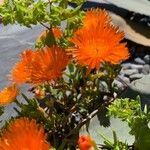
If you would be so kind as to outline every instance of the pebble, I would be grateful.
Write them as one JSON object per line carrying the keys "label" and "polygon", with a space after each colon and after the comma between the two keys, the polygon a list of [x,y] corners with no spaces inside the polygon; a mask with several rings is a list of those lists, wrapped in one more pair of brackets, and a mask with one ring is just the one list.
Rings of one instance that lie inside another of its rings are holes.
{"label": "pebble", "polygon": [[115,79],[114,84],[116,84],[117,87],[121,90],[125,88],[127,86],[131,84],[134,80],[138,81],[138,79],[140,79],[144,77],[144,75],[146,75],[150,74],[150,54],[146,54],[146,56],[144,51],[143,51],[141,56],[140,54],[142,53],[135,52],[132,54],[134,58],[134,60],[123,62],[121,65],[122,68],[117,78]]}
{"label": "pebble", "polygon": [[115,86],[121,90],[125,89],[124,88],[124,84],[117,80],[114,80],[113,84],[112,82],[113,86]]}
{"label": "pebble", "polygon": [[105,81],[101,81],[103,82],[100,82],[100,90],[103,91],[108,91],[108,86],[106,82]]}
{"label": "pebble", "polygon": [[124,76],[125,75],[118,75],[117,80],[121,82],[126,82],[124,83],[129,84],[130,83],[130,79],[129,78]]}
{"label": "pebble", "polygon": [[129,63],[125,63],[121,65],[123,68],[124,69],[135,69],[142,70],[143,66],[144,65],[136,64]]}
{"label": "pebble", "polygon": [[126,62],[121,64],[122,69],[121,69],[120,73],[117,78],[114,82],[115,85],[121,90],[123,90],[126,86],[130,85],[131,82],[135,80],[140,79],[145,75],[146,75],[150,73],[150,64],[148,64],[149,59],[150,59],[149,57],[150,55],[146,55],[143,57],[143,61],[142,59],[138,57],[134,59],[136,61],[134,62]]}
{"label": "pebble", "polygon": [[120,73],[125,75],[128,76],[132,75],[133,74],[137,74],[138,72],[138,70],[136,69],[122,69]]}
{"label": "pebble", "polygon": [[135,63],[143,65],[145,64],[145,61],[143,60],[139,57],[138,57],[134,59]]}
{"label": "pebble", "polygon": [[144,59],[145,63],[150,64],[150,55],[145,55],[143,59]]}
{"label": "pebble", "polygon": [[150,65],[146,64],[143,66],[142,73],[146,75],[150,73]]}
{"label": "pebble", "polygon": [[141,74],[137,73],[137,74],[130,75],[129,77],[131,80],[131,81],[142,78],[143,76],[143,74]]}

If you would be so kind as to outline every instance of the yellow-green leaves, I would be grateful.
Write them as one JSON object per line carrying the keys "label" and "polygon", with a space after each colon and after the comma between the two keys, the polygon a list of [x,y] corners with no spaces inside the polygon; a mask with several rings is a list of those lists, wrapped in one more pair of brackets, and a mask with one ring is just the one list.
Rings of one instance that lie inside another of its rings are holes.
{"label": "yellow-green leaves", "polygon": [[117,117],[127,122],[131,130],[130,129],[130,134],[135,136],[135,145],[136,149],[143,150],[149,150],[150,148],[150,144],[148,139],[150,138],[150,130],[149,126],[150,118],[150,113],[146,110],[146,106],[144,110],[142,110],[140,101],[138,97],[137,98],[136,100],[131,100],[127,98],[125,99],[118,99],[116,100],[108,107],[109,115]]}
{"label": "yellow-green leaves", "polygon": [[80,8],[83,1],[74,1],[77,5],[76,9],[68,7],[68,0],[55,0],[48,2],[50,1],[36,0],[38,1],[28,0],[15,0],[11,2],[11,1],[6,0],[4,4],[5,5],[0,6],[0,15],[1,15],[3,20],[3,24],[6,25],[10,23],[12,24],[17,23],[29,27],[31,27],[31,25],[35,25],[38,23],[47,23],[51,25],[49,26],[57,26],[61,24],[61,22],[70,18],[75,22],[74,20],[77,20],[77,18],[80,18]]}

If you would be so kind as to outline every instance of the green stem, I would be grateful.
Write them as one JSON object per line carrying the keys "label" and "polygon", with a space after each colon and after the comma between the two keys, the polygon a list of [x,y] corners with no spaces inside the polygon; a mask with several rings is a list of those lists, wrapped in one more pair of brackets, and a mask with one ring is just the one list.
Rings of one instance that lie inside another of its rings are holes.
{"label": "green stem", "polygon": [[[51,14],[51,10],[52,2],[53,1],[49,0],[49,10]],[[52,29],[52,24],[50,24],[50,29]]]}

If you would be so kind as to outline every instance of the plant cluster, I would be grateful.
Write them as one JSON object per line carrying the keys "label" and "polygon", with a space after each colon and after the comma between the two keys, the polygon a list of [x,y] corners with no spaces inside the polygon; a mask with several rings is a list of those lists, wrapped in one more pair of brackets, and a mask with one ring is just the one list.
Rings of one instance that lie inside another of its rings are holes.
{"label": "plant cluster", "polygon": [[[35,1],[29,0],[4,0],[0,7],[0,15],[4,25],[18,23],[31,29],[33,25],[40,24],[46,28],[39,36],[36,41],[34,50],[28,49],[21,53],[20,59],[13,67],[10,72],[9,79],[12,84],[0,91],[0,116],[3,112],[3,107],[12,102],[16,103],[18,107],[14,108],[18,115],[10,119],[1,130],[0,145],[0,149],[5,150],[21,150],[25,149],[36,150],[44,150],[55,149],[59,150],[68,149],[73,149],[77,148],[77,140],[79,139],[79,149],[84,150],[92,149],[90,145],[87,147],[80,144],[88,138],[81,137],[79,138],[79,129],[85,124],[103,107],[107,106],[115,99],[114,95],[118,90],[113,83],[120,70],[120,63],[124,60],[128,59],[129,55],[128,49],[125,42],[122,41],[125,34],[111,23],[111,18],[106,10],[98,9],[90,9],[85,12],[81,11],[81,7],[85,0],[39,0]],[[128,106],[129,102],[115,101],[109,108],[110,113],[118,116],[123,119],[128,119],[131,132],[138,141],[139,135],[136,131],[136,127],[145,120],[138,120],[138,122],[134,120],[133,114],[139,116],[143,114],[144,119],[144,115],[140,108],[139,104],[135,103]],[[28,84],[32,87],[28,90],[33,94],[33,98],[30,99],[22,93],[26,103],[22,103],[17,97],[20,93],[20,86],[23,84]],[[118,141],[114,132],[115,142],[117,146],[127,146]],[[94,148],[97,149],[95,142],[89,138],[88,139]],[[76,4],[75,8],[68,7],[70,2]],[[137,140],[135,145],[140,148]],[[125,109],[124,114],[119,111]],[[61,26],[64,23],[65,25],[62,30]],[[127,106],[129,107],[127,111]]]}
{"label": "plant cluster", "polygon": [[138,96],[135,100],[126,98],[127,99],[117,99],[110,105],[108,109],[109,111],[109,115],[120,118],[122,121],[126,121],[128,124],[130,128],[130,132],[129,133],[135,137],[135,140],[134,145],[135,149],[137,149],[142,150],[140,149],[146,150],[150,149],[149,139],[150,133],[150,128],[149,124],[150,120],[150,114],[147,109],[147,106],[144,107],[142,111],[142,108],[141,103],[139,98]]}

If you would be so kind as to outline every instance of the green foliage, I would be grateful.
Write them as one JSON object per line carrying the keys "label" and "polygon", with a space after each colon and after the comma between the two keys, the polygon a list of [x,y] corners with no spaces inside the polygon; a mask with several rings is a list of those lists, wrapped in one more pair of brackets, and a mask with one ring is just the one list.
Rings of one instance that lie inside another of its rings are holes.
{"label": "green foliage", "polygon": [[142,112],[140,102],[137,98],[136,100],[132,99],[131,100],[128,98],[124,98],[126,99],[117,99],[108,107],[109,113],[109,115],[120,118],[124,121],[127,121],[125,120],[129,119],[135,115],[139,115]]}
{"label": "green foliage", "polygon": [[61,21],[68,20],[68,28],[71,28],[76,27],[72,25],[76,23],[77,23],[81,24],[78,22],[82,20],[78,18],[82,17],[79,14],[81,13],[80,8],[84,1],[83,0],[79,0],[76,2],[75,3],[79,6],[74,9],[70,8],[68,8],[68,0],[58,0],[46,1],[38,0],[34,2],[33,0],[16,0],[12,1],[6,0],[5,1],[4,5],[0,6],[0,15],[2,18],[4,26],[10,23],[12,24],[17,23],[18,23],[21,25],[28,26],[26,27],[31,27],[31,25],[35,25],[39,23],[47,23],[51,26],[57,26],[61,24]]}
{"label": "green foliage", "polygon": [[44,121],[46,116],[45,117],[44,110],[42,112],[42,108],[40,108],[39,104],[36,99],[28,99],[23,93],[22,95],[26,101],[28,103],[26,104],[20,104],[17,100],[16,102],[19,107],[20,109],[21,107],[21,111],[20,111],[15,108],[15,109],[18,113],[19,115],[23,117],[28,116],[29,118],[33,118],[39,120],[43,122]]}
{"label": "green foliage", "polygon": [[119,140],[114,130],[113,133],[113,139],[114,141],[113,142],[111,141],[103,135],[101,133],[101,137],[105,140],[104,141],[105,146],[104,147],[108,149],[117,150],[129,150],[129,148],[127,144],[128,143],[124,143],[120,141]]}
{"label": "green foliage", "polygon": [[141,108],[141,104],[138,96],[135,100],[130,99],[132,100],[125,98],[127,99],[118,99],[115,101],[108,107],[109,113],[110,116],[114,116],[119,118],[127,122],[130,128],[131,129],[130,134],[135,136],[135,147],[136,147],[140,150],[149,150],[150,148],[150,144],[148,139],[150,138],[150,130],[149,126],[150,118],[150,114],[147,110],[147,109],[146,105],[143,111]]}
{"label": "green foliage", "polygon": [[[65,48],[70,46],[70,43],[67,38],[72,36],[74,31],[82,25],[82,17],[84,13],[80,9],[82,5],[84,2],[84,0],[53,0],[49,1],[49,0],[45,1],[41,0],[33,1],[35,0],[15,0],[13,1],[9,0],[5,0],[3,5],[0,6],[0,16],[2,17],[2,21],[4,25],[17,23],[24,26],[31,28],[33,24],[34,25],[40,24],[50,31],[53,27],[57,27],[61,25],[63,21],[64,22],[66,23],[64,30],[64,32],[63,37],[58,40],[54,39],[52,32],[49,32],[45,38],[35,44],[36,48],[40,48],[45,46],[46,45],[50,47],[55,44],[57,44]],[[68,6],[69,2],[76,4],[76,8],[72,8]]]}
{"label": "green foliage", "polygon": [[0,117],[4,112],[3,107],[0,107]]}
{"label": "green foliage", "polygon": [[0,15],[1,15],[3,20],[3,24],[6,25],[10,23],[13,24],[17,22],[18,23],[25,26],[30,27],[33,25],[37,24],[37,23],[42,21],[43,22],[47,22],[49,17],[48,16],[48,11],[47,13],[46,9],[48,6],[48,4],[46,3],[44,3],[40,0],[36,2],[28,0],[22,0],[24,1],[16,0],[15,0],[11,2],[7,0],[6,0],[4,6],[3,4],[0,8]]}
{"label": "green foliage", "polygon": [[[4,25],[17,23],[24,26],[31,28],[33,24],[34,25],[40,24],[45,27],[46,27],[46,30],[51,31],[52,28],[60,26],[62,23],[66,23],[64,30],[63,36],[58,40],[54,39],[52,32],[48,33],[45,38],[35,44],[36,48],[40,48],[45,46],[46,45],[50,47],[56,44],[60,45],[61,47],[65,47],[65,48],[70,46],[70,43],[67,38],[72,36],[74,31],[82,25],[82,18],[84,13],[81,11],[81,7],[84,2],[84,0],[69,1],[70,0],[54,0],[48,1],[39,0],[35,1],[31,0],[16,0],[12,1],[6,0],[4,4],[0,6],[0,16],[2,17],[2,21]],[[69,7],[67,3],[72,2],[76,4],[76,7],[74,8]]]}

